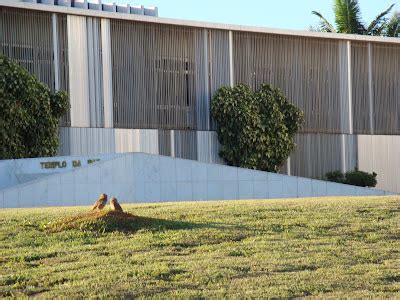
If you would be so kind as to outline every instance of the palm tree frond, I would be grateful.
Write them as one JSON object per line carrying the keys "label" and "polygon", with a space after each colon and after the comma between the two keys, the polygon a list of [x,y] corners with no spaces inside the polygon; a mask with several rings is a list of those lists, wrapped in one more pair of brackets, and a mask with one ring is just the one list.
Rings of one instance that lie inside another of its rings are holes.
{"label": "palm tree frond", "polygon": [[389,19],[388,14],[395,8],[395,4],[390,5],[386,10],[382,12],[370,23],[368,27],[365,26],[361,18],[361,11],[358,0],[334,0],[334,5],[333,7],[335,15],[335,23],[336,27],[331,24],[322,14],[316,11],[312,11],[312,14],[320,18],[319,27],[310,27],[310,31],[333,32],[351,34],[372,35],[377,36],[400,37],[400,13],[395,11],[392,17]]}
{"label": "palm tree frond", "polygon": [[361,20],[361,11],[357,0],[336,0],[334,8],[335,12],[335,22],[337,26],[337,32],[341,33],[356,34],[365,34],[366,30]]}
{"label": "palm tree frond", "polygon": [[336,30],[332,24],[324,17],[323,16],[323,15],[316,11],[312,11],[312,14],[315,15],[320,18],[320,26],[319,30],[322,32],[336,32]]}
{"label": "palm tree frond", "polygon": [[308,28],[309,31],[312,32],[321,32],[321,28],[320,27],[316,25],[314,26],[315,25],[310,25]]}
{"label": "palm tree frond", "polygon": [[374,27],[376,28],[372,31],[367,33],[370,35],[376,36],[380,36],[384,35],[384,33],[387,29],[387,25],[385,21],[384,23],[380,24],[380,26]]}
{"label": "palm tree frond", "polygon": [[387,24],[385,30],[384,35],[390,37],[400,37],[400,13],[396,13],[396,11],[394,14]]}
{"label": "palm tree frond", "polygon": [[381,28],[381,26],[385,24],[387,20],[385,17],[388,15],[395,5],[396,4],[392,4],[390,7],[378,15],[370,24],[367,29],[368,34],[377,35],[378,35],[376,31],[377,31],[377,29]]}

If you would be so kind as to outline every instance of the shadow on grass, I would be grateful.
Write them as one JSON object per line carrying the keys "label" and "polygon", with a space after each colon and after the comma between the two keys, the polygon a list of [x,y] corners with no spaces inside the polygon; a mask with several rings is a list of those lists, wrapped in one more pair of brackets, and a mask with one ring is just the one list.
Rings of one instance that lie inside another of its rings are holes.
{"label": "shadow on grass", "polygon": [[67,230],[95,231],[98,232],[116,232],[114,231],[131,233],[140,230],[160,231],[169,230],[184,230],[202,228],[223,228],[223,225],[194,223],[185,221],[177,221],[162,219],[145,217],[133,215],[129,213],[114,211],[109,211],[97,211],[89,212],[66,218],[50,223],[45,226],[45,229],[51,232],[59,232]]}

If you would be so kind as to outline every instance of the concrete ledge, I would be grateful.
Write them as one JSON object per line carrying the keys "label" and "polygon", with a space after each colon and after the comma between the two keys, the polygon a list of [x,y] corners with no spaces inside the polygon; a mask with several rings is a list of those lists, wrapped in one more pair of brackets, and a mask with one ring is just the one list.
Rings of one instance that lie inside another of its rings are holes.
{"label": "concrete ledge", "polygon": [[148,16],[137,14],[132,14],[116,13],[114,11],[104,11],[104,3],[103,6],[103,11],[99,10],[81,9],[73,7],[63,6],[46,5],[34,3],[20,2],[13,0],[2,0],[0,6],[19,8],[60,13],[85,16],[105,18],[126,20],[183,26],[214,29],[225,30],[274,34],[303,37],[324,38],[328,39],[356,41],[373,42],[400,44],[400,39],[396,38],[368,36],[349,34],[326,33],[296,30],[291,30],[271,28],[217,23],[193,21],[158,17]]}

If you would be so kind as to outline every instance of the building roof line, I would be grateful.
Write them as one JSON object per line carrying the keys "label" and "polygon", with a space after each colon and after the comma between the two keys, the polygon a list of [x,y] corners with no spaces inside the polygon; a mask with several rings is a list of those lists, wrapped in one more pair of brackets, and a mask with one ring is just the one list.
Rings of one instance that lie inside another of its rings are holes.
{"label": "building roof line", "polygon": [[318,38],[325,39],[350,41],[359,42],[370,42],[381,43],[400,44],[400,38],[396,38],[372,36],[348,34],[317,32],[297,30],[280,29],[272,28],[251,26],[228,24],[216,23],[200,21],[194,21],[142,15],[109,12],[100,10],[84,9],[73,7],[69,7],[41,4],[25,2],[21,2],[13,0],[1,0],[0,7],[5,7],[25,9],[42,11],[75,15],[113,19],[126,20],[159,24],[172,25],[200,28],[223,30],[228,30],[242,32],[260,33],[300,37]]}

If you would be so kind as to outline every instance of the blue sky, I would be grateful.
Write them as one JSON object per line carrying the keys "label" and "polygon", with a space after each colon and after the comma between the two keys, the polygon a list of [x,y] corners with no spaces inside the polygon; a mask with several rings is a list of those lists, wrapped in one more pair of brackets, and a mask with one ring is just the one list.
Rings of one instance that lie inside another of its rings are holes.
{"label": "blue sky", "polygon": [[[140,4],[146,6],[158,5],[159,11],[159,16],[171,18],[238,24],[291,29],[308,29],[310,25],[314,25],[318,24],[318,19],[310,14],[312,10],[319,11],[333,23],[334,17],[332,10],[334,0],[249,0],[245,1],[213,0],[204,0],[200,1],[186,0],[137,0],[133,1],[125,0],[113,0],[119,3],[128,3],[135,5]],[[386,9],[393,3],[397,3],[396,9],[400,10],[399,0],[359,0],[362,11],[363,19],[369,22],[380,12]]]}

